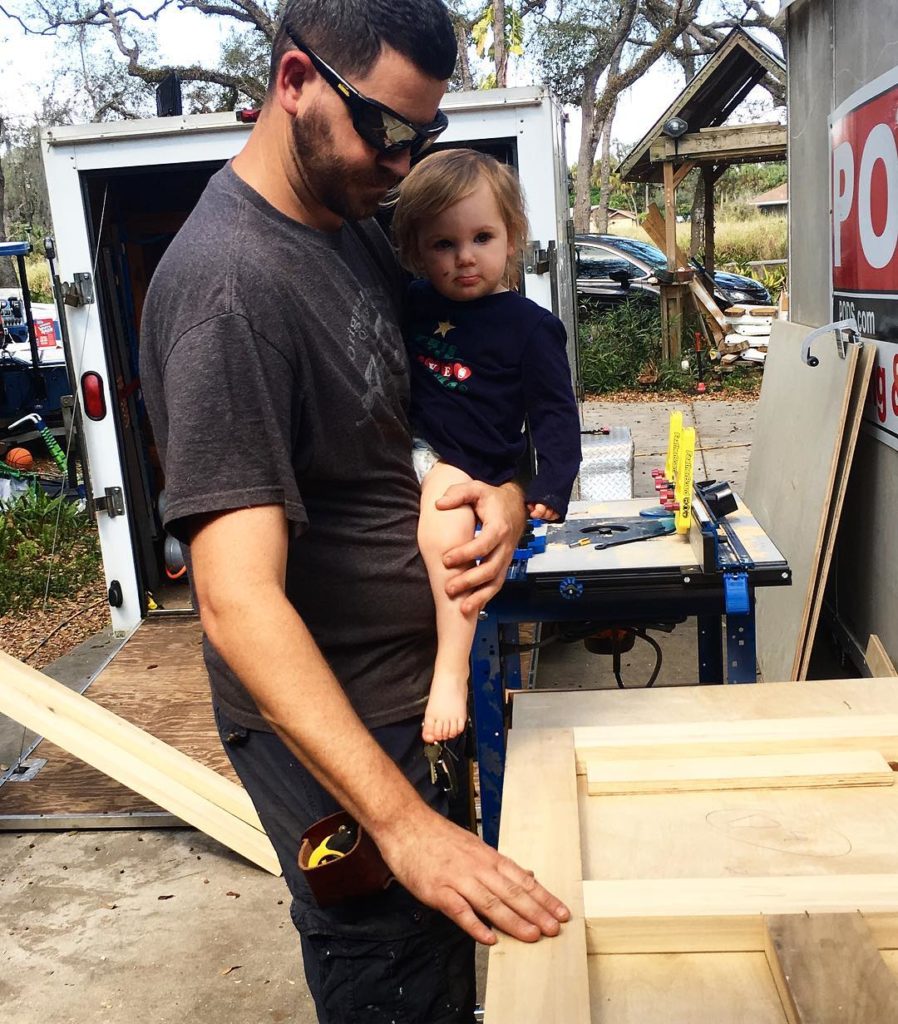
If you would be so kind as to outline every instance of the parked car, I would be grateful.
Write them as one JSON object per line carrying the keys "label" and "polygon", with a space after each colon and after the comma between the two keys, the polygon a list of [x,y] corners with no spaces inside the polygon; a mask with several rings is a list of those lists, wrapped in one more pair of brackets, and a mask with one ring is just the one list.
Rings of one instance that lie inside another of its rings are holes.
{"label": "parked car", "polygon": [[[663,252],[651,243],[622,236],[591,234],[581,234],[575,238],[577,291],[580,300],[592,306],[607,307],[631,300],[657,303],[660,289],[655,273],[667,270],[667,261]],[[739,303],[770,304],[770,294],[764,286],[752,278],[717,270],[714,275],[714,299],[722,309]],[[691,263],[696,272],[706,277],[704,267],[694,258]]]}

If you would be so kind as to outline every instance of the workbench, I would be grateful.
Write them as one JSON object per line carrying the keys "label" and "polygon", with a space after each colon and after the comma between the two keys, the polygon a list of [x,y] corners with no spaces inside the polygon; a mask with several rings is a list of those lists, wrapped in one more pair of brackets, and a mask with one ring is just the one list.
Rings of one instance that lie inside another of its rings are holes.
{"label": "workbench", "polygon": [[894,1024],[898,1011],[898,793],[888,762],[898,760],[898,678],[763,684],[751,687],[674,687],[653,691],[521,692],[513,697],[499,850],[521,863],[572,909],[559,937],[528,944],[501,935],[490,953],[486,992],[486,1018],[490,1024],[553,1021],[575,1024],[807,1024]]}
{"label": "workbench", "polygon": [[[738,509],[725,518],[738,550],[718,549],[708,511],[696,500],[692,526],[688,534],[671,534],[596,550],[595,546],[569,547],[578,525],[629,520],[658,505],[657,500],[639,499],[593,503],[573,502],[564,527],[548,527],[545,551],[512,562],[505,586],[480,615],[472,651],[471,667],[484,839],[493,845],[497,842],[504,762],[506,691],[522,689],[520,660],[517,649],[519,623],[596,623],[596,630],[617,626],[682,623],[690,616],[697,617],[698,651],[696,679],[700,684],[756,681],[754,592],[757,587],[789,585],[792,574],[785,559],[737,495]],[[724,662],[724,625],[727,655]]]}

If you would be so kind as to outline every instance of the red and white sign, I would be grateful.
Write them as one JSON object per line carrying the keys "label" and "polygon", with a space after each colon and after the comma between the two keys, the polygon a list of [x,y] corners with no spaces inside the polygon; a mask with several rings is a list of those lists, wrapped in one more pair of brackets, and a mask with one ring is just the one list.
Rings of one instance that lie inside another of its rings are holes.
{"label": "red and white sign", "polygon": [[877,340],[878,358],[865,415],[868,424],[884,442],[898,450],[898,252],[898,66],[854,93],[831,116],[832,288],[834,321],[855,317],[863,337]]}
{"label": "red and white sign", "polygon": [[57,343],[53,319],[35,318],[34,322],[36,342],[38,347],[56,347]]}

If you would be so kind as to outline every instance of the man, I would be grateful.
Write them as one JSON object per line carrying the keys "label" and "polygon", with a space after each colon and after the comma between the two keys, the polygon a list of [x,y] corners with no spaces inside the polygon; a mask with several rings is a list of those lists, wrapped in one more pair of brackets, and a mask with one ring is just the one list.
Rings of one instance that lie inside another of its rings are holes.
{"label": "man", "polygon": [[[398,324],[398,279],[386,239],[367,218],[409,168],[410,156],[437,136],[446,123],[438,108],[455,60],[455,36],[441,0],[296,0],[287,7],[273,47],[269,91],[259,120],[242,152],[214,178],[153,277],[142,324],[142,381],[166,475],[168,528],[189,544],[192,581],[202,620],[215,712],[226,748],[275,845],[293,898],[292,915],[301,936],[307,978],[321,1021],[471,1021],[473,1004],[472,938],[492,944],[494,926],[528,942],[557,933],[569,911],[527,872],[446,819],[446,797],[431,781],[419,736],[434,655],[433,607],[415,539],[418,498],[405,413],[407,370]],[[315,904],[295,864],[302,831],[340,806],[370,833],[397,881],[382,894],[323,911]],[[447,587],[477,608],[498,590],[524,519],[520,489],[472,484],[442,498],[445,507],[471,503],[484,526],[478,538],[447,555],[447,565],[462,567]]]}

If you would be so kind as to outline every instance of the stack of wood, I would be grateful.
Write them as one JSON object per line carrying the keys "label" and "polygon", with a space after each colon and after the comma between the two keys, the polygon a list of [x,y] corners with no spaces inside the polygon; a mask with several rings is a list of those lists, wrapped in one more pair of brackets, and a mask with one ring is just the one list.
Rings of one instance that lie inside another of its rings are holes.
{"label": "stack of wood", "polygon": [[737,363],[763,365],[766,358],[772,324],[778,312],[775,306],[759,306],[739,305],[730,307],[724,311],[724,316],[732,331],[719,343],[720,363],[721,367],[730,367]]}

